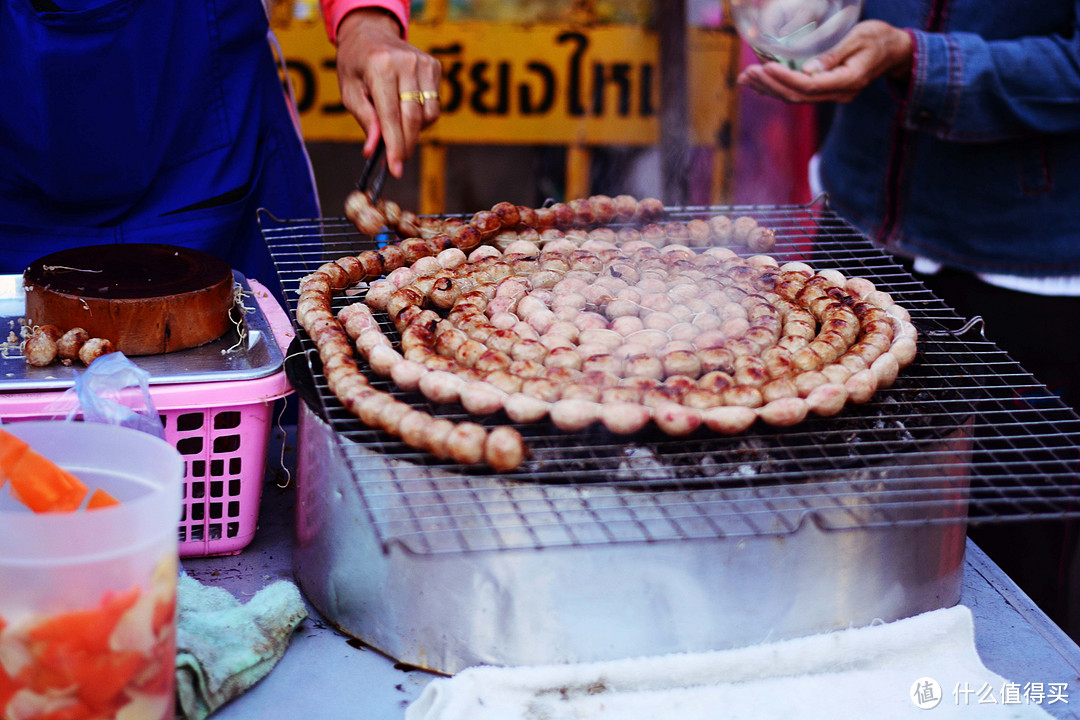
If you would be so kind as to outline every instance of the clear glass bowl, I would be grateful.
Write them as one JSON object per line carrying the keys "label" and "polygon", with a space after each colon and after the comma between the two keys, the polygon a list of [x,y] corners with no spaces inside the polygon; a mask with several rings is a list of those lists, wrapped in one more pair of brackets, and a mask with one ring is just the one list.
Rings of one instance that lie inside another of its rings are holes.
{"label": "clear glass bowl", "polygon": [[862,9],[863,0],[730,0],[732,20],[741,37],[762,59],[778,61],[793,69],[799,69],[803,62],[828,50],[847,34],[857,22]]}

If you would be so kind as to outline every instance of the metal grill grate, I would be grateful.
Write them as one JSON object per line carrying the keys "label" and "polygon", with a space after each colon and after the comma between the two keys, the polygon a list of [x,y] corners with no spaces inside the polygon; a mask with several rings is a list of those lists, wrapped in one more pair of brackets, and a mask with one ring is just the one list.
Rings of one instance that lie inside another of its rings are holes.
{"label": "metal grill grate", "polygon": [[[569,435],[544,422],[518,426],[533,454],[522,470],[505,475],[439,461],[366,427],[346,411],[327,389],[313,344],[301,330],[299,334],[307,365],[301,374],[312,383],[322,412],[336,435],[384,548],[395,542],[418,554],[789,534],[809,521],[826,530],[918,524],[1062,518],[1080,515],[1080,418],[981,333],[981,322],[962,319],[893,260],[821,204],[808,206],[685,208],[670,213],[675,219],[721,213],[752,215],[778,233],[775,256],[870,279],[908,309],[920,333],[919,356],[891,388],[879,391],[867,405],[848,406],[835,418],[810,417],[797,427],[782,430],[757,424],[741,436],[716,437],[703,430],[687,438],[669,438],[649,428],[631,437],[614,436],[599,426]],[[263,214],[263,232],[293,312],[300,278],[326,261],[373,247],[345,220],[280,221]],[[460,406],[433,406],[419,394],[397,391],[385,380],[369,373],[372,384],[437,415],[460,421],[468,417]],[[362,291],[334,299],[334,310],[363,299]],[[501,413],[481,422],[492,426],[509,422]],[[384,330],[395,339],[396,331],[384,316]]]}

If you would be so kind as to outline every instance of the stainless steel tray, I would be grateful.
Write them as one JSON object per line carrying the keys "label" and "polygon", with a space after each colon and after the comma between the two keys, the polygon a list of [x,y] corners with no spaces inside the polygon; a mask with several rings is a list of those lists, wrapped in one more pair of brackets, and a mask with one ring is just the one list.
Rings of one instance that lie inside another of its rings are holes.
{"label": "stainless steel tray", "polygon": [[[150,374],[149,384],[172,384],[200,382],[246,380],[263,377],[279,371],[283,368],[283,355],[274,337],[266,317],[252,297],[246,297],[244,303],[245,311],[242,323],[246,332],[242,341],[238,329],[232,329],[219,339],[200,347],[159,355],[130,357],[131,361]],[[56,363],[42,369],[27,365],[18,350],[8,350],[0,356],[0,392],[64,389],[74,386],[77,375],[86,369],[80,364],[68,366]],[[19,319],[25,315],[25,295],[21,275],[0,275],[0,341],[6,338],[9,332],[19,333]],[[235,281],[248,293],[252,287],[241,273],[234,271]]]}

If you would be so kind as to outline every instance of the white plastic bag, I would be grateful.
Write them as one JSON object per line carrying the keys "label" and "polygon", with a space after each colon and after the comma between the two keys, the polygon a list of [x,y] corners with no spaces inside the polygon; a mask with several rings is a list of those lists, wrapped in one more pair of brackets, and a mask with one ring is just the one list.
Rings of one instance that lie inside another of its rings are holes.
{"label": "white plastic bag", "polygon": [[72,420],[81,412],[85,421],[119,425],[139,430],[164,439],[164,429],[149,391],[149,373],[133,363],[120,351],[98,357],[86,370],[77,376],[74,388],[65,394],[75,393],[77,404],[68,412],[68,419]]}

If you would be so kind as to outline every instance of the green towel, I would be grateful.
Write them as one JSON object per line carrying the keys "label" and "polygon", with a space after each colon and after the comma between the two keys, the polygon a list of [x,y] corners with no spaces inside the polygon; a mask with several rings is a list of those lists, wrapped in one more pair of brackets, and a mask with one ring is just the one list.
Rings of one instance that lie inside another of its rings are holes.
{"label": "green towel", "polygon": [[245,692],[271,670],[286,650],[291,634],[308,614],[296,585],[285,580],[275,582],[257,592],[246,604],[241,604],[225,589],[203,585],[185,574],[179,577],[177,599],[177,716],[188,720],[202,720],[229,701]]}

